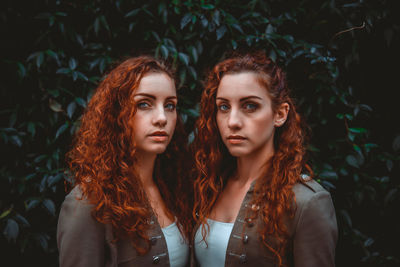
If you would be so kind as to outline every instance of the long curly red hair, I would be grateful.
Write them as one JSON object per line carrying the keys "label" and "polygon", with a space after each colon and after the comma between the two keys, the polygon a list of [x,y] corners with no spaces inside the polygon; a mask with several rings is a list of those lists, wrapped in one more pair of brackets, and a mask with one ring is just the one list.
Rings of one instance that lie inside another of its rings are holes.
{"label": "long curly red hair", "polygon": [[[112,225],[115,237],[115,241],[126,237],[133,241],[133,245],[139,254],[144,254],[149,250],[150,244],[147,234],[149,226],[148,221],[151,214],[151,208],[135,168],[135,155],[134,132],[131,121],[135,119],[136,108],[133,99],[134,92],[138,87],[143,76],[149,72],[164,73],[174,80],[174,72],[163,62],[149,56],[141,56],[126,60],[110,71],[99,85],[90,101],[82,118],[80,128],[74,138],[72,148],[67,154],[67,162],[73,175],[74,185],[79,185],[84,197],[93,205],[92,216],[99,222]],[[180,230],[185,236],[189,235],[191,225],[190,218],[189,202],[184,194],[190,186],[182,173],[185,155],[185,137],[183,131],[183,125],[178,116],[175,132],[173,137],[165,152],[157,156],[155,168],[154,179],[166,204],[168,211],[177,217]]]}
{"label": "long curly red hair", "polygon": [[[287,252],[289,235],[288,230],[284,222],[287,216],[294,216],[295,208],[295,198],[292,188],[294,184],[304,182],[301,178],[301,173],[306,170],[311,176],[312,172],[305,162],[305,149],[304,145],[306,133],[303,122],[296,110],[294,102],[290,96],[284,72],[270,59],[261,51],[239,55],[235,55],[219,63],[209,72],[201,100],[201,114],[196,124],[195,139],[193,145],[195,164],[195,180],[194,184],[195,198],[193,213],[193,217],[200,223],[208,226],[206,220],[224,187],[228,178],[232,176],[236,168],[236,158],[230,155],[219,134],[216,119],[217,108],[216,103],[216,94],[222,78],[227,74],[246,72],[253,72],[259,75],[261,84],[267,89],[272,102],[272,108],[274,113],[282,103],[289,103],[289,111],[285,124],[275,130],[274,141],[275,152],[271,159],[266,160],[266,169],[261,178],[257,180],[252,203],[260,207],[259,214],[264,222],[264,228],[260,231],[260,236],[263,243],[274,255],[280,267],[284,264],[284,257]],[[256,213],[250,209],[247,214],[255,219]],[[207,234],[206,229],[203,233],[204,241]]]}

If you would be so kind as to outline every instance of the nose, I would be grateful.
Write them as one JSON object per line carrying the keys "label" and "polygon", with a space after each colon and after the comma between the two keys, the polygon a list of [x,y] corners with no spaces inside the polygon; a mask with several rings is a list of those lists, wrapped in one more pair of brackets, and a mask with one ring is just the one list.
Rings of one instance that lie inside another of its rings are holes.
{"label": "nose", "polygon": [[228,121],[228,127],[233,130],[236,130],[242,128],[243,124],[242,117],[241,119],[240,112],[234,109],[233,108],[229,114]]}
{"label": "nose", "polygon": [[164,127],[167,123],[167,117],[163,106],[156,108],[154,113],[153,120],[153,124],[160,127]]}

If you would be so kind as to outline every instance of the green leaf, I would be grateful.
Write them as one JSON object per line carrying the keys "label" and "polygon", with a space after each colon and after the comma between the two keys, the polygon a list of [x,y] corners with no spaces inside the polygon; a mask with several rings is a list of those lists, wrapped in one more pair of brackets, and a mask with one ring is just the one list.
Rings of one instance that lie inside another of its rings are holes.
{"label": "green leaf", "polygon": [[223,37],[227,30],[226,26],[224,25],[223,25],[216,30],[217,40],[219,40]]}
{"label": "green leaf", "polygon": [[201,8],[205,9],[206,10],[210,10],[215,8],[215,6],[211,4],[201,4]]}
{"label": "green leaf", "polygon": [[160,47],[161,53],[164,58],[168,58],[169,53],[168,49],[165,45],[161,45]]}
{"label": "green leaf", "polygon": [[188,66],[189,62],[189,56],[184,53],[180,52],[178,54],[179,59],[187,66]]}
{"label": "green leaf", "polygon": [[98,35],[99,30],[100,26],[100,21],[99,17],[97,17],[94,22],[94,30],[96,35]]}
{"label": "green leaf", "polygon": [[386,206],[394,200],[399,191],[399,188],[394,188],[390,189],[388,193],[386,195],[384,199],[384,205]]}
{"label": "green leaf", "polygon": [[340,209],[340,214],[341,214],[344,220],[349,227],[352,228],[352,221],[348,212],[348,211],[342,209],[341,211]]}
{"label": "green leaf", "polygon": [[194,79],[195,80],[197,80],[197,73],[195,69],[191,66],[188,67],[189,72]]}
{"label": "green leaf", "polygon": [[355,133],[365,133],[368,131],[364,128],[349,128],[349,131]]}
{"label": "green leaf", "polygon": [[59,74],[66,74],[71,72],[71,70],[67,68],[61,68],[57,70],[56,73]]}
{"label": "green leaf", "polygon": [[191,48],[191,53],[194,60],[194,63],[197,63],[198,59],[198,54],[196,49],[193,45]]}
{"label": "green leaf", "polygon": [[6,226],[4,229],[3,233],[8,241],[8,242],[12,242],[11,241],[15,243],[17,238],[19,234],[19,227],[16,221],[12,219],[8,219],[7,222]]}
{"label": "green leaf", "polygon": [[85,100],[79,97],[78,97],[74,99],[76,100],[75,101],[76,103],[84,108],[86,108],[86,104]]}
{"label": "green leaf", "polygon": [[359,168],[359,166],[358,161],[356,157],[352,155],[348,155],[346,158],[346,162],[351,166],[356,167],[354,168]]}
{"label": "green leaf", "polygon": [[21,224],[26,227],[30,227],[30,225],[26,218],[19,214],[16,214],[15,217],[16,220]]}
{"label": "green leaf", "polygon": [[231,26],[237,30],[242,34],[244,34],[244,32],[241,26],[237,24],[232,24]]}
{"label": "green leaf", "polygon": [[21,78],[24,78],[26,75],[26,69],[24,65],[22,63],[18,62],[17,64],[18,68],[18,72]]}
{"label": "green leaf", "polygon": [[23,146],[22,145],[22,142],[19,136],[15,135],[11,136],[11,142],[15,145],[19,147]]}
{"label": "green leaf", "polygon": [[56,209],[55,206],[54,202],[50,199],[44,199],[42,203],[43,205],[46,209],[51,215],[55,216]]}
{"label": "green leaf", "polygon": [[46,251],[48,250],[48,239],[49,239],[47,235],[43,234],[37,234],[36,233],[35,238],[45,252]]}
{"label": "green leaf", "polygon": [[26,210],[28,211],[36,207],[37,207],[40,202],[38,199],[34,199],[30,200],[28,204],[26,206]]}
{"label": "green leaf", "polygon": [[39,52],[36,58],[36,65],[39,69],[42,64],[44,60],[44,56],[43,52]]}
{"label": "green leaf", "polygon": [[397,135],[393,141],[392,146],[392,147],[394,151],[396,151],[400,150],[400,135],[398,135],[398,137]]}
{"label": "green leaf", "polygon": [[32,134],[31,135],[33,138],[35,134],[35,124],[32,122],[28,122],[27,127],[27,131]]}
{"label": "green leaf", "polygon": [[64,124],[60,127],[59,128],[56,133],[55,138],[56,139],[67,129],[68,129],[69,124],[68,123],[67,121],[65,124]]}
{"label": "green leaf", "polygon": [[329,179],[338,179],[338,176],[336,172],[332,171],[323,171],[323,172],[318,175],[322,178]]}
{"label": "green leaf", "polygon": [[9,215],[13,209],[13,207],[8,208],[10,209],[4,211],[0,216],[0,219],[2,219]]}
{"label": "green leaf", "polygon": [[76,109],[76,102],[72,102],[68,105],[67,110],[67,114],[69,118],[73,118],[72,117]]}
{"label": "green leaf", "polygon": [[72,57],[69,61],[69,67],[72,71],[73,70],[77,67],[77,61],[73,58]]}
{"label": "green leaf", "polygon": [[192,14],[190,13],[186,13],[181,20],[180,26],[182,30],[189,22],[190,22],[192,18]]}
{"label": "green leaf", "polygon": [[138,14],[140,10],[140,8],[136,8],[138,9],[134,9],[129,12],[124,16],[126,17],[132,17]]}
{"label": "green leaf", "polygon": [[51,98],[49,100],[49,106],[53,111],[57,112],[61,112],[63,111],[61,105],[62,104],[60,104],[55,100]]}

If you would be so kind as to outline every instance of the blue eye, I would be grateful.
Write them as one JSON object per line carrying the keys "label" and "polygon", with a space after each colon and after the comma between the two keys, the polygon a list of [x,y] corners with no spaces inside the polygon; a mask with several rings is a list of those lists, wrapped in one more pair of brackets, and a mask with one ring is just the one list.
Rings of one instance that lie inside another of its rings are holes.
{"label": "blue eye", "polygon": [[228,110],[229,108],[229,106],[225,104],[222,104],[218,106],[218,109],[223,112]]}
{"label": "blue eye", "polygon": [[145,109],[150,107],[149,103],[145,102],[139,102],[137,105],[138,108],[141,109]]}
{"label": "blue eye", "polygon": [[250,112],[255,111],[258,107],[258,105],[254,103],[245,103],[243,107],[245,110]]}
{"label": "blue eye", "polygon": [[170,111],[174,111],[176,107],[177,106],[173,103],[169,103],[165,105],[165,108]]}

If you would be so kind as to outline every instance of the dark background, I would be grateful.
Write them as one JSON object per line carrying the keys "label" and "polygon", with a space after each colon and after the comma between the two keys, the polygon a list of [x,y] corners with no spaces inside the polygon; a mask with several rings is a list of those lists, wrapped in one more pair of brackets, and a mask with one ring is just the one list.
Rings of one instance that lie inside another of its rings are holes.
{"label": "dark background", "polygon": [[337,214],[339,233],[336,260],[337,266],[400,266],[400,221],[397,215],[400,205],[399,159],[400,155],[400,127],[398,115],[400,25],[399,14],[394,1],[336,1],[330,0],[276,1],[226,1],[135,1],[121,0],[89,1],[17,1],[1,1],[0,16],[0,63],[1,73],[0,144],[2,155],[0,169],[0,243],[2,254],[2,266],[57,266],[56,228],[59,208],[64,198],[64,180],[69,178],[64,162],[64,155],[79,124],[79,119],[92,93],[105,73],[124,58],[145,53],[165,58],[177,68],[179,81],[180,109],[188,132],[192,131],[194,122],[198,115],[198,103],[205,71],[221,59],[226,51],[248,49],[263,49],[286,70],[292,90],[300,111],[310,126],[312,133],[308,148],[310,163],[317,175],[317,179],[332,195]]}

